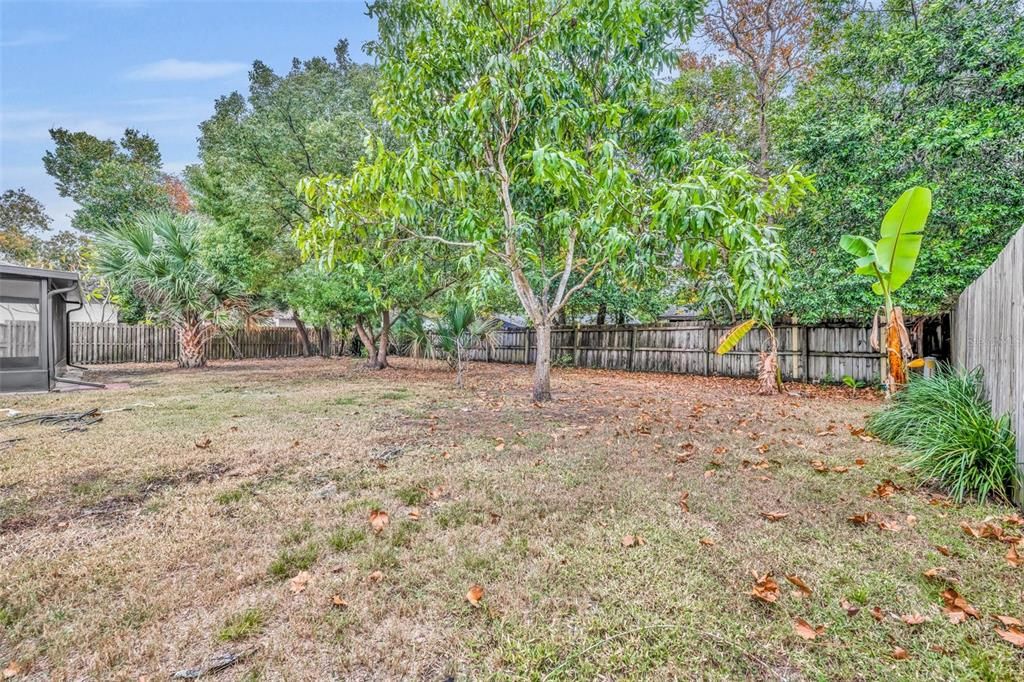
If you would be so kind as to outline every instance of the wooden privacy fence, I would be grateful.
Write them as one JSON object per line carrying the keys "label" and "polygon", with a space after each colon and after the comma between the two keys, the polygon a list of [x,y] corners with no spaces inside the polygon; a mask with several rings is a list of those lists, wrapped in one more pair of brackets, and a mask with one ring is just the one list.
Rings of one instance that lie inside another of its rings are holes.
{"label": "wooden privacy fence", "polygon": [[[1024,228],[1022,228],[985,272],[961,294],[953,311],[953,344],[952,353],[955,364],[968,369],[982,367],[985,387],[995,416],[1009,413],[1017,435],[1017,466],[1024,474]],[[1018,492],[1018,503],[1024,505],[1024,486]]]}
{"label": "wooden privacy fence", "polygon": [[[71,323],[71,362],[78,364],[98,364],[176,361],[178,357],[178,332],[172,328],[155,326],[94,323]],[[243,358],[293,357],[301,354],[301,345],[297,331],[289,328],[263,328],[236,332],[227,337],[222,335],[207,343],[208,359],[229,359],[237,357],[231,346],[232,340]]]}
{"label": "wooden privacy fence", "polygon": [[[721,338],[729,328],[704,322],[662,325],[585,326],[556,328],[552,333],[552,361],[555,365],[624,370],[741,377],[756,376],[759,351],[768,347],[767,333],[760,329],[753,330],[728,354],[720,356],[714,352]],[[846,375],[860,382],[877,382],[883,357],[870,349],[869,328],[849,326],[813,326],[783,325],[775,328],[779,344],[779,359],[784,378],[805,381],[841,381]],[[472,350],[471,359],[512,363],[533,363],[536,357],[536,339],[534,330],[503,330],[493,348],[483,348]]]}

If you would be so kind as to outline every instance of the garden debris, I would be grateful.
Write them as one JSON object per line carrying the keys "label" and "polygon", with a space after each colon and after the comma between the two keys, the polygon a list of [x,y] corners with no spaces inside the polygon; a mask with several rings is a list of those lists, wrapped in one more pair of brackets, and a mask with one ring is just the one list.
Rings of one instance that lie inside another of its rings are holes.
{"label": "garden debris", "polygon": [[22,437],[15,437],[11,438],[0,440],[0,450],[2,450],[13,446],[14,443],[19,441],[26,440]]}
{"label": "garden debris", "polygon": [[254,646],[236,653],[228,651],[219,652],[210,658],[205,666],[196,668],[191,668],[179,670],[172,675],[172,679],[197,679],[204,675],[209,675],[224,671],[231,666],[244,660],[252,655],[258,650],[259,646]]}
{"label": "garden debris", "polygon": [[404,454],[404,448],[398,446],[387,448],[371,456],[371,459],[377,462],[384,463],[390,462],[396,460]]}
{"label": "garden debris", "polygon": [[89,426],[102,421],[103,417],[99,408],[93,408],[84,412],[59,412],[32,414],[8,419],[6,423],[10,426],[17,426],[34,423],[45,425],[67,424],[60,430],[65,432],[74,431],[83,431]]}

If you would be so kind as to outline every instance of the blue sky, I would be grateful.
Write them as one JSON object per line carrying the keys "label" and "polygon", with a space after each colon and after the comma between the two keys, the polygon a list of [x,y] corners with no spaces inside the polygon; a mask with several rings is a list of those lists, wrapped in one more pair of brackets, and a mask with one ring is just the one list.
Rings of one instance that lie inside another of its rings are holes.
{"label": "blue sky", "polygon": [[331,56],[338,38],[348,38],[355,59],[369,61],[360,48],[376,35],[375,23],[365,15],[365,2],[279,0],[275,1],[237,0],[175,1],[113,0],[52,2],[44,0],[25,2],[0,0],[0,184],[3,190],[23,186],[46,205],[57,230],[67,227],[75,203],[59,197],[40,160],[50,145],[47,129],[58,126],[87,131],[101,137],[118,139],[126,126],[151,133],[159,142],[166,170],[177,173],[196,160],[197,125],[211,114],[217,96],[247,88],[247,69],[258,58],[279,72],[287,70],[293,57]]}

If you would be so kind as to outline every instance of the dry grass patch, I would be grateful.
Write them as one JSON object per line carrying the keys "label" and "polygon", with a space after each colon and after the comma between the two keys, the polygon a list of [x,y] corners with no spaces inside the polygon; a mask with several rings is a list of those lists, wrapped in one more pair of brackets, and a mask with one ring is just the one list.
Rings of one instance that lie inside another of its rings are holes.
{"label": "dry grass patch", "polygon": [[[1024,574],[1004,560],[1005,543],[965,535],[958,524],[1009,515],[1009,509],[985,505],[954,506],[915,482],[895,465],[893,449],[850,433],[878,405],[871,393],[796,386],[799,395],[762,399],[746,381],[569,370],[556,372],[557,402],[539,408],[528,400],[528,368],[474,365],[465,391],[438,365],[398,360],[398,369],[371,373],[344,359],[218,363],[206,372],[180,372],[165,366],[114,366],[93,376],[131,384],[124,390],[4,398],[3,406],[25,411],[131,407],[78,434],[40,426],[17,427],[22,440],[0,453],[0,651],[39,678],[135,679],[198,666],[222,650],[254,652],[222,674],[224,679],[409,679],[483,678],[1022,679],[1022,651],[996,635],[994,614],[1024,619]],[[944,612],[943,593],[951,584],[983,617],[954,624]],[[751,597],[756,578],[770,573],[779,586],[774,603]],[[872,495],[885,479],[897,486],[889,496]],[[472,586],[482,586],[483,597],[468,599]]]}

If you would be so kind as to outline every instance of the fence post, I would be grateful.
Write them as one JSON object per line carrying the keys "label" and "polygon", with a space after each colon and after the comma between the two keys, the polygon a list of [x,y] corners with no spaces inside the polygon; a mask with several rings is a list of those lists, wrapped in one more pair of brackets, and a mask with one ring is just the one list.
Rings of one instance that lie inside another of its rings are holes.
{"label": "fence post", "polygon": [[803,379],[804,383],[810,383],[810,372],[809,361],[810,355],[809,342],[810,330],[808,326],[804,325],[802,328],[801,350],[802,354],[803,368]]}
{"label": "fence post", "polygon": [[633,371],[635,366],[636,342],[636,326],[634,325],[630,327],[630,350],[628,364],[629,371]]}
{"label": "fence post", "polygon": [[579,322],[577,322],[574,329],[573,344],[573,365],[578,368],[580,359],[580,327]]}
{"label": "fence post", "polygon": [[528,326],[524,331],[524,359],[523,364],[529,365],[530,339],[530,329]]}
{"label": "fence post", "polygon": [[711,322],[706,320],[703,322],[704,328],[704,352],[703,375],[708,377],[710,374],[710,361],[711,345],[712,341],[711,336]]}

